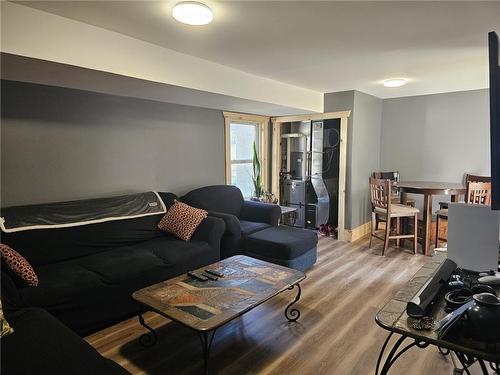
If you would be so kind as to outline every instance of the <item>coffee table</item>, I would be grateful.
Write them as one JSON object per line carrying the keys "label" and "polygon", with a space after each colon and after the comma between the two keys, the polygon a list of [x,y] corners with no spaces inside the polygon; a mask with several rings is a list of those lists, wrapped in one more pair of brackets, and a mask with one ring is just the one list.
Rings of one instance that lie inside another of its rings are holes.
{"label": "coffee table", "polygon": [[[210,350],[216,330],[223,325],[249,311],[286,290],[297,288],[297,293],[294,300],[285,308],[285,317],[291,322],[297,321],[300,316],[300,311],[293,305],[301,298],[301,290],[300,283],[306,276],[303,272],[242,255],[237,255],[196,270],[201,272],[208,268],[221,272],[225,276],[215,281],[200,281],[189,276],[182,275],[139,290],[133,293],[132,297],[150,310],[187,327],[198,333],[201,341],[204,360],[205,375],[208,373]],[[142,345],[148,347],[155,344],[157,340],[157,336],[154,330],[145,323],[143,316],[139,314],[139,323],[150,331],[139,338]]]}

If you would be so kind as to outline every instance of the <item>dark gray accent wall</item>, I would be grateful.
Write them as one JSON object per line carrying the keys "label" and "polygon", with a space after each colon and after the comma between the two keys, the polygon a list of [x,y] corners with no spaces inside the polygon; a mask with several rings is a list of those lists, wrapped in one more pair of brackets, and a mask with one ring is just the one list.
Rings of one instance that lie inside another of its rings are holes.
{"label": "dark gray accent wall", "polygon": [[96,93],[84,91],[11,81],[2,81],[1,114],[1,205],[6,206],[98,197],[145,190],[165,190],[182,194],[193,188],[204,185],[224,183],[224,120],[221,111]]}
{"label": "dark gray accent wall", "polygon": [[379,169],[380,163],[380,145],[382,110],[382,99],[352,89],[352,91],[348,91],[324,94],[324,108],[325,112],[352,110],[348,123],[348,137],[347,148],[346,197],[345,220],[346,229],[354,229],[370,220],[371,210],[368,189],[368,178],[372,172]]}

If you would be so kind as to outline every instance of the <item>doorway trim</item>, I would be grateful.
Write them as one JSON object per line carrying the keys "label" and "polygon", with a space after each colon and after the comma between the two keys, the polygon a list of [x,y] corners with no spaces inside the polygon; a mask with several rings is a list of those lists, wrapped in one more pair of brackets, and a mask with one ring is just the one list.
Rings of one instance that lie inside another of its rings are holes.
{"label": "doorway trim", "polygon": [[309,121],[333,119],[340,119],[340,144],[339,167],[339,185],[338,208],[338,239],[344,241],[348,240],[348,234],[345,228],[345,199],[346,177],[347,141],[347,135],[348,119],[352,111],[341,111],[337,112],[332,112],[316,114],[310,114],[289,116],[273,117],[271,119],[273,132],[272,133],[272,164],[271,168],[272,178],[272,182],[271,191],[279,201],[279,178],[281,155],[281,128],[284,123],[300,121]]}

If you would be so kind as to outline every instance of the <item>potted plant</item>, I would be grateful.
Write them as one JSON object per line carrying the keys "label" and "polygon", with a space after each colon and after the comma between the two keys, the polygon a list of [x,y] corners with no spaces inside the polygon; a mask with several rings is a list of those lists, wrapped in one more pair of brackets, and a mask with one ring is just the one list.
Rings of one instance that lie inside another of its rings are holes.
{"label": "potted plant", "polygon": [[252,162],[253,166],[253,173],[252,180],[254,187],[254,195],[253,200],[260,200],[263,194],[263,189],[261,171],[261,165],[258,154],[257,149],[256,143],[253,141],[253,158]]}

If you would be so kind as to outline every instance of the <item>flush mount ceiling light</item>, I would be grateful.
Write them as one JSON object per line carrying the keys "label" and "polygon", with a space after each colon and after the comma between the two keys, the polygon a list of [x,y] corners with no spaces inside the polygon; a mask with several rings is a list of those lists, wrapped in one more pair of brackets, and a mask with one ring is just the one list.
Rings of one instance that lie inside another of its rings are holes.
{"label": "flush mount ceiling light", "polygon": [[388,79],[383,82],[383,85],[390,88],[399,87],[406,85],[407,81],[407,80],[402,78],[399,78],[395,79]]}
{"label": "flush mount ceiling light", "polygon": [[192,25],[204,25],[208,24],[213,21],[213,13],[211,9],[207,6],[199,2],[193,1],[184,1],[175,5],[172,12],[173,17],[178,21],[185,24]]}

